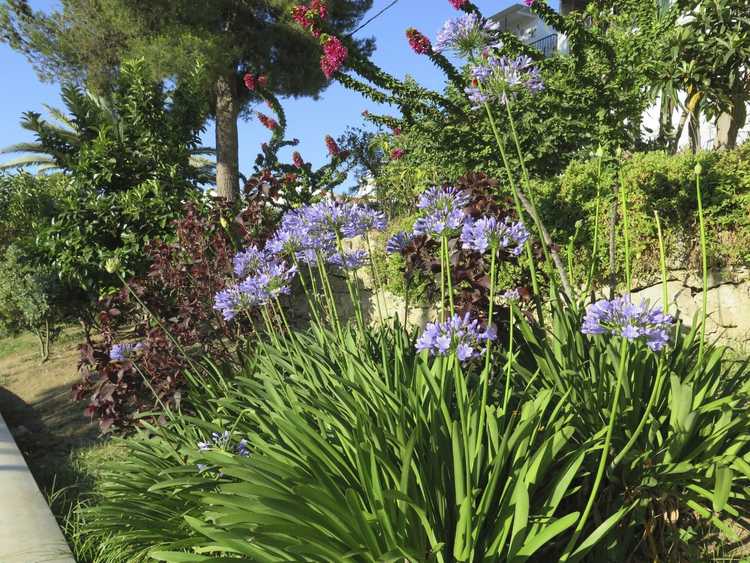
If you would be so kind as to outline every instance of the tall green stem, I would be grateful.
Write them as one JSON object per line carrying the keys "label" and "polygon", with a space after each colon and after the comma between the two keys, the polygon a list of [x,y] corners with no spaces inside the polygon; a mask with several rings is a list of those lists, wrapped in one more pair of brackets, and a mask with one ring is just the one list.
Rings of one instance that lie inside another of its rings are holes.
{"label": "tall green stem", "polygon": [[603,151],[600,146],[597,152],[597,177],[596,200],[594,226],[594,236],[590,270],[586,285],[584,295],[588,294],[592,286],[596,273],[598,263],[599,249],[599,221],[601,198],[601,185],[602,167]]}
{"label": "tall green stem", "polygon": [[623,230],[625,254],[626,291],[629,293],[632,289],[631,255],[630,254],[629,221],[626,187],[623,181],[621,169],[622,165],[620,162],[620,171],[618,175],[620,184],[619,188],[620,200],[623,218]]}
{"label": "tall green stem", "polygon": [[[492,340],[487,339],[486,345],[484,369],[481,375],[482,383],[482,397],[479,421],[477,429],[476,445],[475,452],[478,452],[482,436],[484,435],[484,423],[486,415],[490,373],[491,354]],[[486,330],[491,330],[493,324],[496,281],[496,259],[497,251],[493,246],[491,250],[490,279],[490,285],[488,311],[487,326]]]}
{"label": "tall green stem", "polygon": [[647,422],[654,404],[661,391],[663,380],[663,360],[659,356],[657,369],[657,373],[649,400],[643,415],[636,429],[627,443],[614,460],[610,466],[610,470],[619,464],[634,445],[644,428]]}
{"label": "tall green stem", "polygon": [[514,304],[512,300],[509,304],[509,339],[507,356],[507,360],[505,368],[506,374],[503,401],[503,416],[507,416],[507,410],[510,397],[511,378],[514,356],[513,348],[514,340]]}
{"label": "tall green stem", "polygon": [[447,287],[448,301],[451,315],[455,312],[454,309],[453,290],[450,265],[450,258],[448,248],[448,240],[446,235],[442,235],[443,260],[445,264],[445,275]]}
{"label": "tall green stem", "polygon": [[593,486],[583,513],[559,561],[562,562],[568,561],[588,520],[601,484],[603,478],[610,449],[612,436],[618,408],[622,382],[627,364],[627,340],[623,337],[620,347],[620,354],[615,393],[610,408],[610,415],[605,440],[601,454]]}
{"label": "tall green stem", "polygon": [[662,281],[662,305],[664,313],[668,315],[669,309],[668,280],[667,272],[665,247],[663,235],[661,227],[660,218],[658,212],[654,210],[655,221],[656,223],[659,246],[660,258],[660,266]]}
{"label": "tall green stem", "polygon": [[[523,209],[510,165],[505,150],[504,144],[501,138],[489,105],[486,102],[484,105],[493,134],[495,138],[508,179],[517,213],[520,219],[524,217]],[[544,318],[539,287],[533,253],[531,244],[526,244],[526,252],[534,297],[539,323],[542,324]]]}
{"label": "tall green stem", "polygon": [[702,201],[701,180],[702,167],[699,162],[695,167],[696,185],[696,192],[700,233],[702,272],[702,301],[701,324],[701,336],[699,346],[698,364],[701,364],[704,353],[704,345],[706,329],[706,322],[708,306],[708,271],[707,248],[706,233]]}

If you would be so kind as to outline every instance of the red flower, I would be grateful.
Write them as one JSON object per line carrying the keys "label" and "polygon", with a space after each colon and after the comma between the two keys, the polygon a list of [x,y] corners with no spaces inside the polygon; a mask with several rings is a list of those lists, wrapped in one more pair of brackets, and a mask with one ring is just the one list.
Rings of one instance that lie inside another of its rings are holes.
{"label": "red flower", "polygon": [[296,168],[301,169],[304,165],[304,161],[301,155],[298,151],[294,151],[292,156],[293,164]]}
{"label": "red flower", "polygon": [[259,75],[257,78],[257,83],[259,87],[264,88],[266,87],[268,83],[268,79],[266,75]]}
{"label": "red flower", "polygon": [[468,2],[468,0],[449,0],[450,4],[456,9],[458,10],[463,8]]}
{"label": "red flower", "polygon": [[430,54],[432,51],[432,46],[429,39],[417,30],[413,28],[409,28],[406,32],[409,44],[413,51],[418,54]]}
{"label": "red flower", "polygon": [[293,7],[291,14],[294,21],[304,29],[309,30],[314,37],[318,38],[321,34],[318,23],[327,18],[328,14],[327,3],[323,0],[311,0],[309,5],[302,4]]}
{"label": "red flower", "polygon": [[396,148],[391,151],[390,156],[391,160],[397,160],[401,159],[404,155],[405,154],[405,150],[401,148]]}
{"label": "red flower", "polygon": [[526,6],[530,7],[534,4],[535,0],[524,0],[524,2],[526,5]]}
{"label": "red flower", "polygon": [[392,128],[392,133],[395,135],[393,136],[397,136],[401,135],[402,131],[400,127],[396,126]]}
{"label": "red flower", "polygon": [[340,68],[348,56],[348,51],[339,38],[330,35],[325,41],[323,45],[323,55],[321,58],[321,68],[327,79],[330,79]]}
{"label": "red flower", "polygon": [[268,116],[259,112],[256,112],[259,120],[265,127],[272,131],[278,128],[278,124],[275,120]]}
{"label": "red flower", "polygon": [[336,142],[330,135],[326,135],[325,139],[325,143],[327,147],[330,156],[335,157],[340,154],[340,149]]}
{"label": "red flower", "polygon": [[256,89],[256,82],[255,78],[252,74],[248,73],[246,73],[243,78],[244,85],[245,85],[248,90],[253,91]]}

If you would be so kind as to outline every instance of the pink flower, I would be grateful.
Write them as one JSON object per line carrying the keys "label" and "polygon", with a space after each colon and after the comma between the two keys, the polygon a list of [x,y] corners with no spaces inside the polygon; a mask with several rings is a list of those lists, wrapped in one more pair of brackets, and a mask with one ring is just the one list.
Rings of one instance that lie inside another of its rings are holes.
{"label": "pink flower", "polygon": [[265,127],[272,131],[278,128],[278,123],[272,118],[260,112],[256,112],[259,120]]}
{"label": "pink flower", "polygon": [[245,85],[248,90],[253,91],[256,89],[256,81],[254,76],[250,73],[246,73],[243,78],[244,85]]}
{"label": "pink flower", "polygon": [[321,58],[321,68],[327,79],[330,79],[341,67],[348,56],[348,51],[339,38],[330,35],[323,44],[323,55]]}
{"label": "pink flower", "polygon": [[396,126],[394,127],[392,127],[392,132],[394,136],[398,136],[401,135],[402,131],[402,130],[400,127]]}
{"label": "pink flower", "polygon": [[325,139],[325,143],[327,147],[330,156],[335,157],[340,154],[340,149],[336,142],[330,135],[326,135]]}
{"label": "pink flower", "polygon": [[530,7],[534,4],[535,0],[524,0],[524,2],[526,6]]}
{"label": "pink flower", "polygon": [[316,38],[320,37],[321,33],[319,26],[319,22],[326,19],[328,15],[327,3],[323,0],[312,0],[309,5],[302,4],[293,7],[291,14],[294,21],[304,29],[308,30]]}
{"label": "pink flower", "polygon": [[304,165],[304,161],[301,155],[298,151],[294,151],[292,156],[293,164],[296,168],[301,169]]}
{"label": "pink flower", "polygon": [[457,10],[461,9],[467,4],[468,0],[449,0],[450,4]]}
{"label": "pink flower", "polygon": [[404,155],[405,154],[405,150],[401,148],[396,148],[391,151],[390,156],[391,160],[397,160],[401,159]]}
{"label": "pink flower", "polygon": [[417,30],[413,28],[408,28],[406,34],[410,46],[415,53],[420,54],[430,54],[432,51],[432,46],[429,39]]}

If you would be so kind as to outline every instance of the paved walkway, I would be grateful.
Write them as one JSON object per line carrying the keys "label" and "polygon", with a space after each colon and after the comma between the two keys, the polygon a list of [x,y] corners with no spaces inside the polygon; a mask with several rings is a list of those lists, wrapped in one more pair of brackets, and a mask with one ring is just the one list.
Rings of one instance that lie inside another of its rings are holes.
{"label": "paved walkway", "polygon": [[4,420],[0,414],[0,563],[75,563],[68,546],[42,494],[38,488]]}

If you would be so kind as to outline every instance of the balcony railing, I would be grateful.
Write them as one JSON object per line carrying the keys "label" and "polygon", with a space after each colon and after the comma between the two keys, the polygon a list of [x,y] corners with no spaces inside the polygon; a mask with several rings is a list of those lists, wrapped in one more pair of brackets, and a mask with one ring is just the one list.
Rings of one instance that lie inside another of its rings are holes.
{"label": "balcony railing", "polygon": [[529,47],[530,46],[537,49],[542,52],[545,57],[549,57],[557,52],[558,44],[558,34],[554,33],[544,37],[537,40],[529,43]]}

